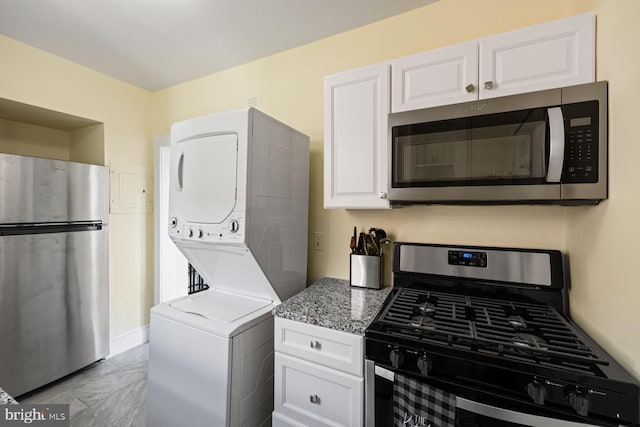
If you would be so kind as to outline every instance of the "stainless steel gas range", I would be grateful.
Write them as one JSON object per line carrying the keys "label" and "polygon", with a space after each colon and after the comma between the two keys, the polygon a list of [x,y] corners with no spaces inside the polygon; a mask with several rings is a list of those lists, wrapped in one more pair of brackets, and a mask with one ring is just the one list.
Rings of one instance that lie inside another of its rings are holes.
{"label": "stainless steel gas range", "polygon": [[570,319],[567,284],[563,255],[559,251],[401,243],[394,245],[394,288],[378,315],[365,333],[366,381],[366,426],[430,426],[434,427],[521,426],[640,426],[640,385]]}

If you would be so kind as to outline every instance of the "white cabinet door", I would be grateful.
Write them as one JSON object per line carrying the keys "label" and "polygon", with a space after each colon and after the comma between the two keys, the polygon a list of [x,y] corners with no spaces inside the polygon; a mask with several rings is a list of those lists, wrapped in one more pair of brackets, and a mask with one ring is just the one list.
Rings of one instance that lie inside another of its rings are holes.
{"label": "white cabinet door", "polygon": [[389,64],[383,63],[325,77],[324,89],[324,208],[369,208],[373,209],[390,208],[386,198],[388,159],[387,138],[387,116],[389,112],[390,73]]}
{"label": "white cabinet door", "polygon": [[477,83],[478,79],[478,45],[476,41],[429,51],[392,61],[392,86],[392,113],[474,100],[478,99]]}
{"label": "white cabinet door", "polygon": [[308,426],[363,426],[364,394],[364,379],[360,378],[276,352],[275,357],[275,378],[274,411],[302,424]]}
{"label": "white cabinet door", "polygon": [[481,39],[480,44],[480,95],[481,99],[586,83],[595,81],[595,16],[589,13],[563,19]]}

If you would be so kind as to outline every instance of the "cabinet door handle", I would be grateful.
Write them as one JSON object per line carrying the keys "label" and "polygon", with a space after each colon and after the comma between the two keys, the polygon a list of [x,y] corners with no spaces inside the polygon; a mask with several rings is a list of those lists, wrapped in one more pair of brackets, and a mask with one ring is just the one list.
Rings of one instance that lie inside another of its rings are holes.
{"label": "cabinet door handle", "polygon": [[470,93],[474,92],[475,88],[476,87],[472,84],[470,84],[466,86],[465,89],[468,93]]}
{"label": "cabinet door handle", "polygon": [[484,82],[484,88],[485,90],[489,90],[493,89],[494,85],[493,81],[488,81]]}
{"label": "cabinet door handle", "polygon": [[316,349],[320,349],[321,347],[321,343],[317,341],[311,341],[310,344],[311,348]]}
{"label": "cabinet door handle", "polygon": [[309,396],[310,400],[310,402],[314,404],[318,404],[319,406],[321,398],[315,394]]}

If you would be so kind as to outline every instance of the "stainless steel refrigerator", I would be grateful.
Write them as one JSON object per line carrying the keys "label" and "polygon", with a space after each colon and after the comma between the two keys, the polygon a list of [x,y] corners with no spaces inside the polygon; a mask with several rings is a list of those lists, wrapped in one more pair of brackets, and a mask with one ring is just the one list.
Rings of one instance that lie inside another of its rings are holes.
{"label": "stainless steel refrigerator", "polygon": [[0,387],[13,396],[18,396],[55,380],[105,357],[109,351],[108,310],[108,168],[71,162],[14,155],[0,154]]}

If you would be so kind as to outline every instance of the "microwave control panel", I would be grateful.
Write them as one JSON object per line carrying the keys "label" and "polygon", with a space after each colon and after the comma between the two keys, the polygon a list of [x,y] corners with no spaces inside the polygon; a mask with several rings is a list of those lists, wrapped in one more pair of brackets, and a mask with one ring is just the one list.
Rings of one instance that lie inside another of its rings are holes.
{"label": "microwave control panel", "polygon": [[597,100],[583,103],[563,105],[562,109],[565,120],[565,160],[562,178],[563,183],[598,183],[598,163],[599,159],[598,152],[599,148],[598,141],[599,130],[598,125],[598,114],[599,106]]}

